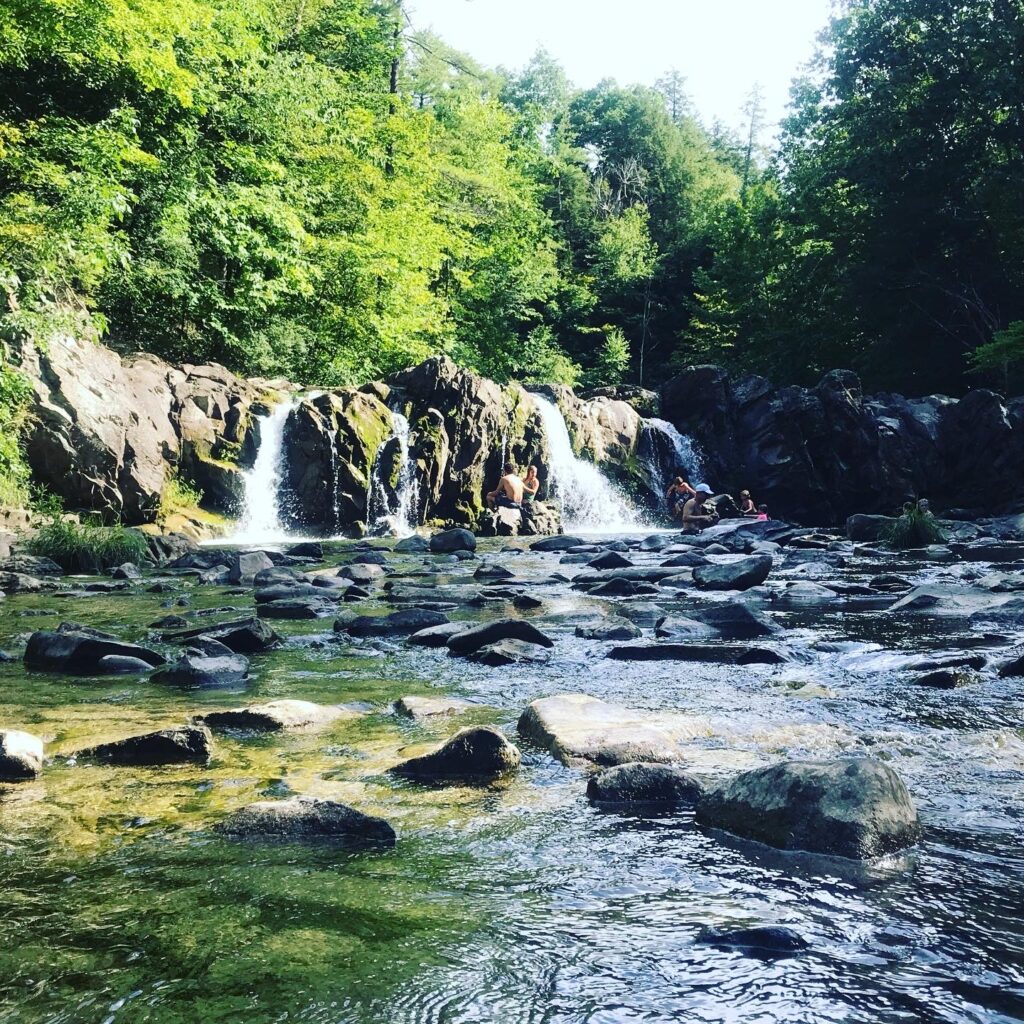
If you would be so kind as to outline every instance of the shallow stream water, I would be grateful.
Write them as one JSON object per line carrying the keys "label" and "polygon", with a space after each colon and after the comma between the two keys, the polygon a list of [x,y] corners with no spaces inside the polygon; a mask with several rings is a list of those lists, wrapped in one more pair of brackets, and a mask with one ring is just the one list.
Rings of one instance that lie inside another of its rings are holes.
{"label": "shallow stream water", "polygon": [[[253,658],[253,678],[244,692],[186,692],[124,678],[67,678],[0,663],[0,723],[44,737],[51,762],[37,782],[0,787],[0,1016],[2,1022],[318,1022],[631,1024],[635,1022],[996,1022],[1024,1020],[1024,705],[1020,680],[988,678],[958,691],[932,691],[910,685],[904,667],[911,655],[998,643],[964,621],[895,616],[884,612],[778,612],[794,661],[783,666],[609,662],[608,645],[575,638],[575,624],[601,618],[617,607],[555,583],[535,587],[544,606],[526,614],[556,640],[551,662],[540,667],[492,669],[395,641],[337,639],[328,620],[273,624],[287,638],[283,649]],[[392,779],[386,768],[437,743],[468,722],[496,724],[514,738],[516,718],[531,700],[559,692],[584,692],[632,707],[691,715],[697,724],[693,764],[707,775],[791,757],[870,753],[894,766],[917,801],[926,833],[915,851],[868,866],[776,851],[698,828],[687,813],[645,816],[597,810],[585,798],[585,775],[520,740],[525,762],[517,776],[495,787],[432,789]],[[142,769],[75,764],[60,756],[86,745],[183,722],[193,713],[285,696],[353,706],[368,713],[316,733],[253,738],[219,736],[210,766]],[[335,798],[391,820],[400,838],[392,853],[341,853],[322,846],[233,844],[208,830],[223,813],[257,799],[295,793]],[[174,610],[143,589],[71,599],[54,594],[9,597],[0,608],[0,649],[19,654],[29,632],[71,619],[158,647],[146,624]],[[803,955],[771,961],[695,943],[703,925],[789,924],[811,943]],[[401,695],[441,693],[477,700],[481,709],[425,727],[395,717],[389,704]],[[579,570],[551,554],[498,552],[497,542],[483,542],[480,555],[532,580]],[[392,570],[432,574],[411,581],[468,582],[481,562],[395,554]],[[181,580],[189,611],[252,607],[252,596]],[[961,567],[863,566],[844,580],[890,570],[953,583]],[[328,564],[348,560],[352,547],[329,544]],[[505,609],[451,613],[454,618],[510,614]],[[659,606],[684,615],[684,594]],[[391,610],[370,600],[359,612]]]}

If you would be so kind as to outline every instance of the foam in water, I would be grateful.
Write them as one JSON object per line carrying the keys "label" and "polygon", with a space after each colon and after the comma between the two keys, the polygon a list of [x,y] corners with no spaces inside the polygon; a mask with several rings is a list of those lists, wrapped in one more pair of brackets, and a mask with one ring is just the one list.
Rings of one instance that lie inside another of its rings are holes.
{"label": "foam in water", "polygon": [[573,451],[565,419],[557,405],[545,397],[534,394],[534,399],[539,409],[547,438],[551,459],[547,484],[548,495],[560,504],[563,529],[579,531],[620,532],[644,526],[628,501],[593,463],[577,457]]}
{"label": "foam in water", "polygon": [[285,463],[283,447],[284,429],[288,417],[300,402],[300,397],[289,401],[279,403],[268,416],[259,418],[260,430],[260,444],[253,467],[243,473],[244,495],[243,513],[235,533],[228,539],[232,542],[243,544],[273,543],[286,539],[286,531],[280,520],[280,486],[283,476]]}
{"label": "foam in water", "polygon": [[[410,455],[410,425],[406,416],[392,409],[391,414],[393,429],[392,435],[375,455],[368,498],[368,520],[372,525],[373,532],[390,534],[402,538],[412,535],[418,524],[419,483],[416,477],[415,464]],[[381,454],[385,446],[393,440],[397,440],[399,447],[400,469],[393,501],[382,479]]]}
{"label": "foam in water", "polygon": [[[666,443],[665,447],[672,453],[673,464],[669,467],[669,474],[674,475],[682,469],[688,472],[690,481],[695,482],[704,478],[705,470],[702,455],[693,439],[680,433],[674,425],[668,421],[658,418],[650,418],[643,421],[646,428],[662,436]],[[658,467],[659,476],[663,467]]]}

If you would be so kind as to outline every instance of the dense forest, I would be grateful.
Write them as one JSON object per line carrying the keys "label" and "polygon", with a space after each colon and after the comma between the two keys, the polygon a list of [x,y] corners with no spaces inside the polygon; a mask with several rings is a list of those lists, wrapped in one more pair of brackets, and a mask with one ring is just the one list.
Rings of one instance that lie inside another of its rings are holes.
{"label": "dense forest", "polygon": [[[440,351],[494,378],[656,386],[674,366],[713,361],[805,384],[833,366],[852,367],[874,388],[959,392],[978,382],[1014,387],[1024,352],[1024,0],[851,0],[838,4],[813,66],[794,84],[791,111],[772,153],[756,89],[733,131],[704,124],[688,102],[682,73],[669,71],[654,87],[603,82],[591,89],[575,89],[554,59],[541,52],[522,70],[488,69],[413,26],[398,0],[0,0],[0,266],[6,331],[28,330],[43,338],[87,320],[115,349],[151,351],[172,360],[218,360],[243,373],[279,374],[320,386],[366,380]],[[1,372],[0,407],[17,399],[17,382]]]}

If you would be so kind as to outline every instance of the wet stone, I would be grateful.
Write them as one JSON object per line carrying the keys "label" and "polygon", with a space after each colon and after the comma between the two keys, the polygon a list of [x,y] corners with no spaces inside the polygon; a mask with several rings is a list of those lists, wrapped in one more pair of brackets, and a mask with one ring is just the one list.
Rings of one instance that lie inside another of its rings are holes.
{"label": "wet stone", "polygon": [[763,583],[771,572],[773,561],[769,555],[756,555],[725,564],[699,566],[694,569],[694,581],[701,588],[711,590],[745,590]]}
{"label": "wet stone", "polygon": [[577,625],[575,629],[575,635],[579,638],[598,641],[619,641],[637,639],[642,636],[642,631],[637,625],[627,619],[613,619],[594,626]]}
{"label": "wet stone", "polygon": [[[62,628],[57,631],[38,631],[29,638],[24,657],[26,667],[31,669],[89,675],[105,673],[102,663],[106,657],[129,658],[144,663],[147,669],[164,664],[165,660],[163,656],[144,647],[107,638],[104,634],[96,635],[94,631],[67,629]],[[119,662],[108,663],[114,671],[120,671]]]}
{"label": "wet stone", "polygon": [[0,729],[0,781],[11,782],[25,781],[36,777],[42,769],[44,756],[44,746],[42,740],[27,732],[13,729]]}
{"label": "wet stone", "polygon": [[273,732],[310,729],[325,726],[339,719],[357,717],[358,713],[347,708],[318,704],[304,700],[282,699],[263,704],[240,707],[198,716],[196,720],[215,730],[234,730],[252,732]]}
{"label": "wet stone", "polygon": [[449,619],[444,613],[422,608],[408,608],[382,616],[358,616],[349,621],[339,619],[335,624],[335,631],[346,632],[354,636],[410,636],[424,629],[449,624]]}
{"label": "wet stone", "polygon": [[679,766],[660,763],[633,762],[607,768],[588,779],[587,798],[596,803],[654,803],[665,804],[694,803],[702,793],[703,785]]}
{"label": "wet stone", "polygon": [[915,685],[935,689],[950,690],[959,688],[977,683],[981,679],[976,673],[966,669],[945,668],[932,671],[916,677],[913,681]]}
{"label": "wet stone", "polygon": [[465,622],[447,622],[440,625],[424,628],[408,636],[408,643],[417,646],[432,648],[443,648],[447,647],[448,640],[453,636],[465,630],[469,624]]}
{"label": "wet stone", "polygon": [[742,928],[718,927],[706,927],[699,932],[696,941],[701,944],[744,950],[759,956],[783,956],[792,955],[809,948],[807,941],[798,933],[792,929],[782,926],[754,926]]}
{"label": "wet stone", "polygon": [[175,729],[161,730],[91,747],[78,751],[75,756],[117,765],[152,766],[181,763],[207,763],[212,751],[212,736],[207,728],[194,726]]}
{"label": "wet stone", "polygon": [[782,664],[788,661],[788,657],[780,652],[767,648],[722,643],[713,645],[700,644],[655,642],[615,647],[608,652],[607,657],[614,660],[629,661],[661,661],[725,663],[739,665],[763,664],[768,665]]}
{"label": "wet stone", "polygon": [[482,706],[459,698],[419,696],[410,695],[398,699],[394,705],[395,713],[403,717],[409,718],[415,721],[423,721],[450,714],[459,714]]}
{"label": "wet stone", "polygon": [[447,646],[451,653],[457,655],[467,655],[488,645],[504,640],[517,640],[533,645],[549,648],[553,646],[553,641],[529,622],[519,619],[501,619],[469,627],[449,638]]}
{"label": "wet stone", "polygon": [[168,642],[184,642],[200,636],[207,637],[218,641],[234,652],[240,654],[253,654],[271,650],[280,643],[280,636],[268,625],[256,617],[252,617],[186,631],[163,634],[162,639]]}
{"label": "wet stone", "polygon": [[160,669],[150,677],[151,682],[200,689],[229,688],[243,686],[248,678],[249,662],[243,655],[233,653],[208,655],[198,651],[188,651],[175,662]]}
{"label": "wet stone", "polygon": [[463,529],[452,529],[433,535],[429,541],[429,551],[433,553],[454,553],[458,551],[472,552],[476,550],[476,538],[470,531]]}
{"label": "wet stone", "polygon": [[549,652],[533,643],[515,639],[504,639],[483,646],[467,654],[469,660],[492,667],[522,664],[544,664],[550,659]]}
{"label": "wet stone", "polygon": [[232,813],[215,827],[216,831],[230,838],[258,841],[263,840],[294,841],[319,840],[350,848],[374,847],[389,848],[395,846],[396,836],[391,825],[383,819],[366,814],[339,802],[303,797],[295,797],[291,799],[255,802]]}
{"label": "wet stone", "polygon": [[520,751],[495,729],[484,727],[469,727],[459,731],[434,752],[405,761],[389,770],[394,774],[426,781],[442,782],[452,779],[472,779],[489,780],[497,778],[517,769],[521,761]]}

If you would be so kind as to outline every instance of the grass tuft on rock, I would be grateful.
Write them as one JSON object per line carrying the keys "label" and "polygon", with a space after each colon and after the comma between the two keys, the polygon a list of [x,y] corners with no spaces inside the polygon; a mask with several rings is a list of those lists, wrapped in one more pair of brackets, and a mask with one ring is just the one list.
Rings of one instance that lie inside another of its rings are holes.
{"label": "grass tuft on rock", "polygon": [[135,530],[119,525],[109,527],[91,524],[80,524],[62,519],[58,514],[53,514],[27,543],[26,548],[32,555],[48,557],[70,573],[101,573],[127,562],[138,563],[148,555],[148,546],[145,537]]}
{"label": "grass tuft on rock", "polygon": [[935,544],[945,544],[948,538],[931,512],[917,502],[905,507],[902,515],[882,531],[881,539],[889,547],[896,550],[904,550],[924,547]]}

